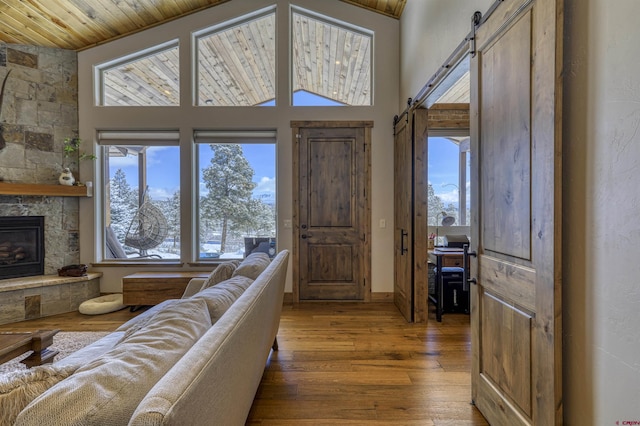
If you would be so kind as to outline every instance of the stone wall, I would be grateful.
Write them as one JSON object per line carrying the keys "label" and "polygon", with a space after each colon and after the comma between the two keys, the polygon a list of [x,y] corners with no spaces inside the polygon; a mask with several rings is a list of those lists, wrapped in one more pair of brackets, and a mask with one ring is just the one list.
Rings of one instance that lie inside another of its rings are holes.
{"label": "stone wall", "polygon": [[[63,157],[63,140],[68,137],[76,137],[78,132],[77,79],[77,55],[75,51],[0,43],[0,81],[9,72],[0,113],[0,130],[3,136],[0,140],[0,180],[6,182],[52,184],[57,184]],[[76,197],[18,196],[0,195],[0,216],[45,216],[45,274],[56,274],[58,268],[64,265],[79,262],[78,226],[79,204]]]}

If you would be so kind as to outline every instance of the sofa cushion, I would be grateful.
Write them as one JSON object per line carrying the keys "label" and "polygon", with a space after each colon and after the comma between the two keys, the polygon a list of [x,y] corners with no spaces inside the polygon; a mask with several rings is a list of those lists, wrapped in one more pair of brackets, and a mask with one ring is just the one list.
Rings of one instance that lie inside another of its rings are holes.
{"label": "sofa cushion", "polygon": [[255,280],[264,270],[270,264],[270,260],[269,256],[265,253],[252,253],[245,258],[236,269],[233,273],[233,276],[242,275]]}
{"label": "sofa cushion", "polygon": [[237,260],[231,260],[222,263],[217,266],[211,273],[205,281],[202,287],[204,289],[210,287],[228,279],[232,277],[233,274],[237,267],[241,263]]}
{"label": "sofa cushion", "polygon": [[0,414],[0,425],[13,425],[18,414],[33,400],[52,386],[71,375],[80,365],[69,365],[60,367],[56,365],[44,365],[31,368],[28,370],[20,370],[0,376]]}
{"label": "sofa cushion", "polygon": [[211,323],[206,304],[203,300],[185,299],[172,304],[157,312],[153,319],[101,356],[78,369],[72,376],[52,387],[26,407],[17,418],[16,425],[32,425],[36,424],[40,426],[92,424],[96,425],[127,424],[136,407],[153,386],[191,347],[210,327]]}
{"label": "sofa cushion", "polygon": [[203,290],[191,297],[193,299],[200,299],[206,302],[209,312],[212,324],[216,322],[229,308],[244,292],[251,284],[255,280],[242,276],[235,276],[216,285]]}
{"label": "sofa cushion", "polygon": [[136,316],[132,318],[117,328],[115,331],[123,331],[125,332],[133,328],[138,329],[149,321],[149,319],[155,315],[160,311],[173,304],[178,303],[181,299],[170,299],[162,302],[150,308]]}

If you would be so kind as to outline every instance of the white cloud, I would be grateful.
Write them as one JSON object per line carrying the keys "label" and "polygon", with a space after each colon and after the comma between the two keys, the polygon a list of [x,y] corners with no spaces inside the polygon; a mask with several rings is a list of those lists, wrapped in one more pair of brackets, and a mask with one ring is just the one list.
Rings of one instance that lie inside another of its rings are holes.
{"label": "white cloud", "polygon": [[254,194],[269,194],[275,197],[276,189],[276,179],[268,177],[262,177],[254,190]]}

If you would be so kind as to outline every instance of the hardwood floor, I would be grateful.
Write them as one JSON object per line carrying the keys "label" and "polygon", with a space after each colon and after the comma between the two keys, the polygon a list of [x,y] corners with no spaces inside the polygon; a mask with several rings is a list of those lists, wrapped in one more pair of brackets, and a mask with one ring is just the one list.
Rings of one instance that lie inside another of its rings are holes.
{"label": "hardwood floor", "polygon": [[[392,303],[307,303],[296,306],[286,305],[283,310],[278,338],[279,350],[271,355],[247,421],[248,425],[411,425],[488,425],[478,410],[470,404],[470,343],[469,316],[460,314],[444,314],[442,324],[435,321],[434,312],[430,313],[428,325],[407,323]],[[91,317],[74,313],[0,326],[0,331],[14,331],[59,328],[64,331],[111,331],[136,314],[124,309],[114,313]]]}
{"label": "hardwood floor", "polygon": [[392,303],[307,303],[296,307],[286,306],[282,316],[278,338],[279,350],[271,355],[247,423],[251,425],[460,425],[487,425],[486,421],[470,403],[470,345],[469,316],[445,314],[442,323],[437,323],[432,312],[428,326],[407,323]]}

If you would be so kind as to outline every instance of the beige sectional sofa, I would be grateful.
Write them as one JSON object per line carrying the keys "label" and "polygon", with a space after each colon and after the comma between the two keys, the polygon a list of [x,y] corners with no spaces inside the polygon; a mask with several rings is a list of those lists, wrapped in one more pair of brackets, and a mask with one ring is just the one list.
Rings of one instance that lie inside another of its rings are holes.
{"label": "beige sectional sofa", "polygon": [[[45,426],[64,425],[241,425],[245,423],[279,327],[289,253],[283,250],[271,261],[265,254],[252,254],[238,265],[227,264],[213,273],[206,282],[192,281],[182,299],[167,301],[134,318],[106,337],[50,366],[36,367],[32,373],[48,375],[52,385],[17,413],[16,425]],[[0,404],[8,408],[8,403],[0,394]],[[226,268],[225,277],[220,272]]]}

